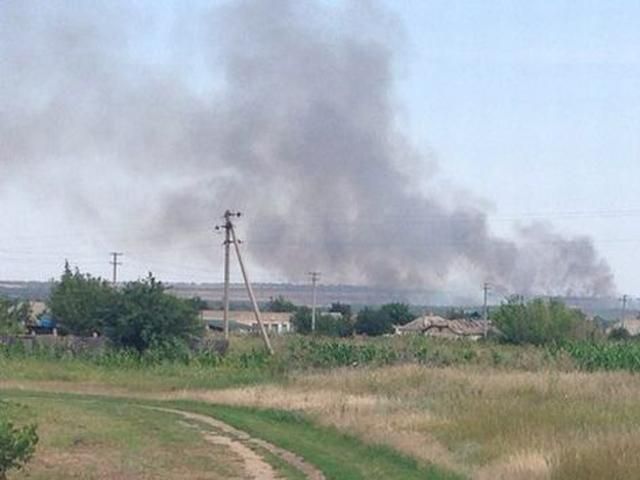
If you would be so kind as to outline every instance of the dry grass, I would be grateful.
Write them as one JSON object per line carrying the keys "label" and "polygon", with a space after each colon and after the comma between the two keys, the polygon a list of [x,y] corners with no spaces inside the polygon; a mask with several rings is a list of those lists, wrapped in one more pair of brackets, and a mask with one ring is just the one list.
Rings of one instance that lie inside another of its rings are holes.
{"label": "dry grass", "polygon": [[607,472],[607,478],[630,478],[640,476],[640,461],[630,459],[640,445],[640,406],[640,377],[625,373],[529,372],[490,371],[471,368],[426,368],[414,365],[372,369],[347,369],[318,374],[296,376],[283,386],[261,386],[214,391],[185,391],[166,394],[164,398],[189,398],[213,402],[299,410],[309,413],[320,422],[357,435],[366,441],[389,445],[412,456],[469,474],[475,478],[546,479],[602,478],[602,472]]}
{"label": "dry grass", "polygon": [[[321,423],[356,435],[366,441],[390,446],[424,461],[444,466],[480,479],[594,479],[640,478],[640,461],[635,454],[640,447],[640,376],[628,373],[595,373],[552,371],[524,371],[467,367],[426,368],[416,364],[378,368],[338,369],[322,373],[300,373],[292,375],[285,383],[218,390],[186,390],[139,394],[148,398],[191,399],[234,405],[244,405],[304,411]],[[96,384],[88,385],[65,383],[56,384],[12,381],[1,386],[49,389],[132,396],[126,389]]]}
{"label": "dry grass", "polygon": [[[148,411],[134,406],[120,405],[103,401],[74,401],[24,397],[18,401],[28,407],[20,411],[23,421],[35,421],[38,425],[39,443],[34,457],[25,470],[11,475],[11,479],[54,480],[71,479],[120,480],[137,479],[219,479],[242,478],[242,459],[227,447],[204,442],[201,433],[180,423],[179,418],[163,413]],[[224,464],[218,461],[224,457]]]}

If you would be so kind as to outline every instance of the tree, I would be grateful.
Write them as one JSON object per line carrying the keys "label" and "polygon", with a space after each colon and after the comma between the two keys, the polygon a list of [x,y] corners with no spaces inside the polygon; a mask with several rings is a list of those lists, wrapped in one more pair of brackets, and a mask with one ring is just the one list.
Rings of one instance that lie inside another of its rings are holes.
{"label": "tree", "polygon": [[334,313],[340,313],[344,319],[350,319],[352,314],[351,305],[338,302],[334,302],[336,303],[332,303],[329,312]]}
{"label": "tree", "polygon": [[5,480],[9,471],[15,469],[21,469],[30,459],[34,454],[36,445],[38,441],[38,437],[35,424],[25,426],[21,428],[15,427],[13,423],[6,419],[0,417],[0,480]]}
{"label": "tree", "polygon": [[13,335],[23,333],[25,330],[25,325],[29,322],[31,315],[31,308],[29,302],[23,302],[16,300],[12,300],[4,298],[0,298],[0,335]]}
{"label": "tree", "polygon": [[409,305],[404,303],[395,302],[380,306],[380,310],[388,314],[391,319],[393,324],[398,325],[404,325],[410,322],[417,317],[410,311]]}
{"label": "tree", "polygon": [[281,295],[275,298],[270,298],[269,302],[266,308],[267,311],[273,312],[286,313],[295,312],[297,308],[294,303],[286,299]]}
{"label": "tree", "polygon": [[382,335],[388,333],[393,333],[393,328],[394,320],[389,311],[389,309],[374,309],[366,307],[358,313],[354,327],[356,333],[374,336]]}
{"label": "tree", "polygon": [[551,300],[535,299],[525,303],[519,298],[511,298],[492,313],[492,323],[502,332],[504,340],[510,343],[521,344],[529,343],[537,345],[568,340],[590,338],[593,334],[594,326],[589,322],[581,311],[569,308],[559,300]]}
{"label": "tree", "polygon": [[194,336],[202,335],[204,327],[199,320],[197,306],[193,301],[179,298],[167,293],[165,287],[150,274],[147,279],[127,283],[116,298],[104,320],[105,333],[116,346],[133,348],[141,352],[153,346],[170,344],[191,339]]}
{"label": "tree", "polygon": [[72,271],[68,262],[65,262],[64,271],[60,279],[53,285],[48,302],[49,309],[54,318],[60,322],[69,332],[76,335],[87,336],[103,330],[104,320],[115,300],[117,292],[106,280],[94,277],[88,274],[82,274],[77,268]]}
{"label": "tree", "polygon": [[302,334],[307,334],[311,333],[312,322],[311,313],[311,309],[306,306],[299,306],[296,310],[291,319],[291,322],[296,332]]}

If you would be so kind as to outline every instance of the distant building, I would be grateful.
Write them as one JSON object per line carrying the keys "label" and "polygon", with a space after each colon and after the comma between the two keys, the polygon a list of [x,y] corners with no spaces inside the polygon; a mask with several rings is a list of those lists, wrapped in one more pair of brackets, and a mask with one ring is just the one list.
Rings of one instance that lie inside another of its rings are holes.
{"label": "distant building", "polygon": [[416,334],[428,336],[448,338],[466,338],[476,340],[482,337],[485,332],[485,323],[483,320],[461,319],[448,319],[435,315],[425,315],[414,320],[406,325],[398,326],[394,326],[396,334],[402,335],[407,334]]}
{"label": "distant building", "polygon": [[[291,320],[292,313],[268,312],[261,312],[262,321],[266,328],[267,332],[281,334],[293,331]],[[253,311],[235,311],[231,310],[229,313],[229,325],[231,331],[258,331],[259,328]],[[224,312],[221,310],[201,310],[201,319],[208,325],[210,329],[217,330],[223,325]]]}

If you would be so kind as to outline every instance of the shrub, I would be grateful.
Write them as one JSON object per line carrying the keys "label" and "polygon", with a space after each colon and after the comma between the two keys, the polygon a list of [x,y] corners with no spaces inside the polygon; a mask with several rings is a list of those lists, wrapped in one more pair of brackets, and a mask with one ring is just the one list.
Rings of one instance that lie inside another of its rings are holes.
{"label": "shrub", "polygon": [[612,340],[627,340],[632,337],[631,336],[629,332],[626,328],[622,327],[618,327],[611,330],[608,335],[608,338]]}
{"label": "shrub", "polygon": [[[0,415],[0,479],[7,479],[7,473],[11,470],[23,468],[26,463],[30,460],[34,453],[38,438],[35,424],[28,425],[20,428],[17,427],[9,420]],[[2,404],[0,408],[6,409],[6,405]]]}

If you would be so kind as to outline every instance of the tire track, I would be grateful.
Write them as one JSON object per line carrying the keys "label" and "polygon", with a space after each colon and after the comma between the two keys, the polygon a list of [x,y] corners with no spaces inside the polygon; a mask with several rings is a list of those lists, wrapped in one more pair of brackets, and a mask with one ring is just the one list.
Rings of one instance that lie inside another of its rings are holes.
{"label": "tire track", "polygon": [[245,469],[250,478],[258,480],[279,480],[278,476],[274,470],[260,455],[250,448],[252,446],[261,448],[277,456],[304,474],[308,480],[326,480],[324,474],[316,467],[298,455],[264,440],[253,437],[246,432],[235,428],[226,423],[211,417],[182,410],[148,406],[148,408],[168,413],[179,415],[186,419],[192,420],[213,427],[218,433],[214,434],[206,433],[205,437],[209,442],[227,446],[242,458],[245,464]]}

